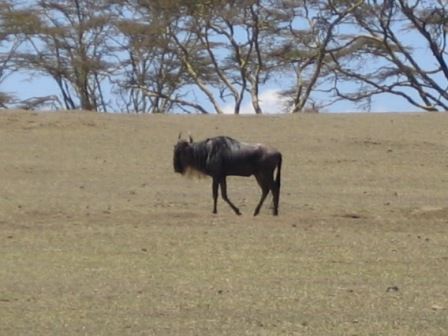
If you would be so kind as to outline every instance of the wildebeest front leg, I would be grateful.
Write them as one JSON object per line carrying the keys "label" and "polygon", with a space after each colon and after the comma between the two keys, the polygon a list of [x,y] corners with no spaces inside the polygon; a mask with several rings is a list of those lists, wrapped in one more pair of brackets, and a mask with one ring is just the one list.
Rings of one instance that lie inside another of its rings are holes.
{"label": "wildebeest front leg", "polygon": [[233,210],[237,215],[241,215],[241,213],[239,209],[230,201],[227,195],[227,189],[226,180],[227,179],[223,178],[220,183],[222,196],[223,200],[226,201]]}

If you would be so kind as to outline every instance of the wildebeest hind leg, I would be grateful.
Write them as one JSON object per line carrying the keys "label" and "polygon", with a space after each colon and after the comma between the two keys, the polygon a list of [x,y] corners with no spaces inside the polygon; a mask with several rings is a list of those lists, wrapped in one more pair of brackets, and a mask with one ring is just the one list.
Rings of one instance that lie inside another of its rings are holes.
{"label": "wildebeest hind leg", "polygon": [[276,216],[278,215],[279,199],[280,190],[280,186],[278,185],[274,182],[271,189],[272,190],[273,198],[273,215]]}
{"label": "wildebeest hind leg", "polygon": [[217,212],[217,207],[218,189],[219,185],[218,180],[214,178],[212,184],[213,203],[213,213],[216,214]]}
{"label": "wildebeest hind leg", "polygon": [[233,210],[237,215],[241,215],[241,213],[239,209],[230,201],[227,195],[227,190],[226,179],[224,178],[220,183],[221,191],[223,200],[226,201]]}
{"label": "wildebeest hind leg", "polygon": [[256,175],[256,179],[262,190],[262,195],[260,200],[254,212],[254,216],[256,216],[258,215],[262,205],[266,198],[268,194],[270,189],[269,186],[270,183],[266,181],[270,180],[266,178],[261,175]]}

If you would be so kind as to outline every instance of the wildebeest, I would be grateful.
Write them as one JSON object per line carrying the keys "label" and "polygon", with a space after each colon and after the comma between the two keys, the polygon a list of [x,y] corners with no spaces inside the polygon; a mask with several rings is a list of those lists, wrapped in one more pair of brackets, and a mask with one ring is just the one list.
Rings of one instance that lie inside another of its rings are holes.
{"label": "wildebeest", "polygon": [[[237,215],[241,214],[239,209],[230,201],[227,195],[227,190],[226,177],[231,175],[236,176],[249,176],[254,175],[258,183],[262,190],[261,198],[254,212],[254,216],[258,215],[261,207],[270,190],[273,196],[273,215],[278,215],[281,175],[282,156],[279,151],[269,148],[261,144],[250,144],[242,143],[228,136],[220,136],[211,138],[198,142],[194,142],[190,135],[189,140],[181,139],[180,133],[174,149],[173,165],[175,173],[185,174],[190,171],[194,171],[212,177],[213,213],[217,214],[217,207],[218,189],[220,186],[222,197],[229,205]],[[274,172],[276,169],[276,176],[274,180]]]}

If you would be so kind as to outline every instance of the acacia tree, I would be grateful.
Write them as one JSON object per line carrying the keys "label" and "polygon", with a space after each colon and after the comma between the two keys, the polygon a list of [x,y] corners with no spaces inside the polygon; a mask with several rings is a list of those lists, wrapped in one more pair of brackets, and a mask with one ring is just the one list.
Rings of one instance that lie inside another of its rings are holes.
{"label": "acacia tree", "polygon": [[[203,54],[204,59],[210,70],[209,81],[219,93],[222,101],[230,97],[234,105],[234,113],[239,114],[245,94],[249,94],[254,110],[257,114],[262,113],[259,96],[260,86],[266,83],[272,70],[270,59],[267,57],[273,37],[274,27],[277,22],[272,10],[270,1],[239,0],[223,2],[217,1],[210,1],[199,5],[190,6],[190,21],[186,28],[189,34],[193,35],[196,42]],[[191,58],[186,58],[187,62],[186,67],[191,69],[190,74],[193,79],[199,86],[204,87],[197,79],[199,79],[198,72],[190,61]],[[222,113],[218,101],[211,101],[217,113]],[[176,39],[181,50],[183,43]],[[208,97],[211,93],[206,93]]]}
{"label": "acacia tree", "polygon": [[153,16],[142,14],[136,7],[128,7],[127,9],[132,15],[132,19],[121,18],[115,23],[120,34],[116,40],[120,47],[119,52],[123,55],[120,61],[119,73],[115,82],[120,100],[120,105],[129,113],[159,113],[173,109],[173,102],[163,97],[171,97],[177,88],[176,79],[180,76],[175,73],[178,67],[167,47],[167,41],[162,27],[159,26]]}
{"label": "acacia tree", "polygon": [[[203,92],[209,93],[208,98],[214,98],[207,88],[210,78],[206,75],[208,71],[202,55],[192,34],[180,35],[184,32],[183,28],[188,20],[185,15],[188,2],[176,0],[170,1],[151,1],[129,0],[120,3],[119,11],[128,13],[132,19],[122,17],[116,24],[121,35],[120,42],[122,59],[119,63],[122,70],[115,83],[122,101],[129,112],[163,112],[171,110],[178,111],[208,113],[207,109],[195,100],[194,96],[195,88],[204,89]],[[191,76],[197,70],[201,76]]]}
{"label": "acacia tree", "polygon": [[[207,3],[207,1],[194,3],[182,0],[177,3],[183,10],[176,13],[170,12],[166,17],[172,22],[167,24],[168,30],[167,30],[169,38],[173,43],[173,52],[176,53],[178,59],[188,78],[188,82],[192,88],[198,90],[208,101],[212,106],[215,112],[219,114],[223,113],[220,104],[213,91],[217,83],[217,79],[213,62],[210,58],[201,41],[201,37],[198,33],[198,20],[201,20],[206,10],[213,9],[215,5],[213,2]],[[200,105],[200,111],[205,111],[205,108]]]}
{"label": "acacia tree", "polygon": [[[325,0],[305,0],[296,2],[288,2],[280,1],[278,8],[282,13],[283,23],[278,25],[279,29],[277,40],[279,47],[271,52],[270,56],[276,60],[275,62],[278,72],[285,77],[292,74],[290,87],[281,92],[286,101],[287,108],[290,113],[303,112],[317,112],[321,108],[331,104],[334,100],[329,98],[328,80],[334,70],[334,58],[343,63],[353,50],[349,48],[342,47],[340,43],[342,38],[341,29],[350,18],[351,14],[361,5],[363,1]],[[316,93],[326,97],[324,102]]]}
{"label": "acacia tree", "polygon": [[[285,79],[292,73],[294,80],[290,89],[284,92],[289,102],[291,112],[298,112],[329,105],[338,100],[346,100],[366,104],[367,109],[374,95],[387,93],[399,96],[416,106],[426,110],[447,109],[447,70],[446,61],[447,3],[441,0],[387,1],[314,0],[291,1],[271,0],[241,0],[224,3],[212,0],[202,1],[173,0],[169,1],[137,1],[138,5],[150,6],[160,14],[166,27],[166,49],[172,57],[168,63],[180,71],[171,92],[165,95],[151,87],[146,94],[151,97],[160,97],[184,107],[188,106],[204,112],[206,108],[172,94],[176,92],[186,94],[199,89],[211,103],[215,112],[222,113],[220,102],[229,98],[234,102],[234,112],[239,113],[244,94],[249,94],[256,112],[260,114],[259,101],[259,88],[271,78],[274,66]],[[427,45],[428,52],[424,54],[413,48],[416,36]],[[319,97],[318,92],[325,93],[325,100]],[[215,96],[218,91],[221,101]]]}
{"label": "acacia tree", "polygon": [[231,97],[234,103],[234,113],[239,114],[246,91],[250,94],[253,108],[257,114],[262,113],[259,101],[259,90],[263,65],[263,60],[260,46],[261,40],[260,13],[262,9],[260,1],[232,1],[224,4],[219,4],[209,9],[205,15],[196,17],[195,32],[209,58],[214,70],[221,94],[221,98]]}
{"label": "acacia tree", "polygon": [[[448,69],[447,65],[448,57],[447,42],[448,20],[448,2],[440,0],[423,1],[419,0],[408,1],[400,0],[396,1],[386,0],[384,1],[365,1],[362,6],[355,11],[353,17],[353,26],[363,38],[372,42],[362,46],[352,53],[350,62],[343,63],[335,59],[334,90],[338,97],[358,103],[368,102],[375,96],[387,93],[400,97],[415,107],[428,111],[448,111]],[[349,81],[357,86],[348,91],[342,89],[342,83]]]}
{"label": "acacia tree", "polygon": [[167,43],[161,36],[145,23],[128,20],[119,22],[118,27],[124,39],[118,43],[121,45],[122,53],[127,56],[120,62],[120,74],[114,82],[118,89],[117,91],[119,95],[125,111],[129,113],[159,113],[170,110],[174,107],[173,101],[164,97],[173,97],[176,89],[178,89],[177,81],[181,76],[179,73],[179,66],[173,56],[166,47],[165,43]]}
{"label": "acacia tree", "polygon": [[[225,4],[220,1],[197,1],[193,2],[185,0],[161,1],[141,1],[129,0],[121,3],[119,11],[129,13],[133,20],[124,19],[117,23],[122,37],[123,52],[127,55],[121,62],[125,81],[119,79],[116,83],[127,110],[154,112],[171,109],[178,109],[189,112],[196,111],[207,113],[207,108],[196,100],[194,92],[199,92],[211,105],[216,113],[223,113],[221,103],[231,96],[235,104],[235,113],[239,113],[243,98],[246,93],[250,93],[255,111],[261,113],[259,102],[259,87],[268,76],[262,76],[263,69],[261,46],[261,39],[268,45],[269,35],[263,34],[259,17],[262,13],[261,1],[235,1]],[[264,27],[268,27],[265,20]]]}
{"label": "acacia tree", "polygon": [[111,15],[109,10],[109,5],[106,1],[84,0],[66,0],[62,1],[50,0],[41,0],[33,2],[29,7],[19,10],[29,23],[29,29],[23,29],[19,28],[16,34],[23,36],[26,42],[26,47],[21,49],[17,54],[19,66],[49,76],[54,79],[59,88],[66,109],[80,109],[96,111],[107,111],[107,103],[103,90],[104,81],[110,74],[112,67],[109,56],[110,49],[108,44],[111,33]]}
{"label": "acacia tree", "polygon": [[[281,78],[281,85],[291,85],[283,94],[287,98],[290,113],[316,110],[340,100],[363,104],[367,109],[374,96],[392,93],[421,109],[431,111],[448,109],[448,70],[447,59],[448,3],[442,0],[356,0],[233,0],[224,2],[216,0],[32,0],[25,2],[0,0],[0,84],[15,70],[26,71],[32,76],[38,74],[51,77],[57,83],[64,108],[105,111],[111,108],[137,113],[142,112],[156,113],[171,111],[224,113],[222,105],[232,103],[234,113],[239,114],[244,100],[249,98],[256,113],[262,113],[260,105],[260,90]],[[22,103],[24,108],[38,108],[41,104],[58,103],[58,98],[52,95],[47,97],[34,97]],[[0,93],[0,106],[7,107],[13,103],[13,97]]]}
{"label": "acacia tree", "polygon": [[[9,75],[15,72],[16,68],[13,62],[14,56],[21,43],[19,39],[15,38],[14,31],[15,16],[11,2],[6,0],[0,0],[0,50],[5,50],[0,53],[0,85],[5,82]],[[16,101],[16,98],[10,93],[4,92],[0,92],[0,108],[6,108]]]}
{"label": "acacia tree", "polygon": [[144,69],[142,62],[138,68],[132,61],[128,65],[133,69],[127,73],[132,74],[124,88],[130,95],[130,90],[137,94],[144,93],[140,100],[150,98],[152,102],[161,101],[186,111],[207,112],[207,108],[196,100],[194,92],[202,94],[216,113],[223,113],[221,103],[231,97],[235,105],[234,112],[239,113],[242,101],[246,92],[250,95],[256,112],[261,113],[259,102],[259,88],[268,78],[268,62],[264,62],[262,48],[267,48],[270,38],[267,33],[268,20],[262,21],[260,17],[267,12],[260,1],[235,1],[224,4],[220,1],[200,1],[175,0],[171,1],[126,1],[138,14],[138,23],[132,23],[133,27],[140,31],[145,43],[134,44],[135,37],[133,32],[126,37],[126,48],[140,57],[130,57],[153,66]]}

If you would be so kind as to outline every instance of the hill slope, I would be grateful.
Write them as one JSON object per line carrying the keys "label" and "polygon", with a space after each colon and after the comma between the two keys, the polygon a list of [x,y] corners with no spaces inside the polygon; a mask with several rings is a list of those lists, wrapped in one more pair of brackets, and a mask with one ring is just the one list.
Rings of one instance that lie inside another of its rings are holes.
{"label": "hill slope", "polygon": [[[207,116],[134,116],[85,113],[54,113],[0,112],[0,332],[9,335],[37,334],[152,335],[277,335],[281,333],[311,335],[387,334],[402,335],[444,335],[448,327],[446,317],[448,288],[445,271],[448,265],[448,120],[445,114],[383,114],[305,115],[261,117]],[[189,180],[174,174],[172,166],[172,148],[180,131],[191,132],[196,140],[224,133],[246,142],[263,142],[278,148],[284,154],[280,216],[274,219],[266,205],[257,219],[251,216],[260,194],[254,178],[231,178],[228,183],[229,196],[242,210],[244,216],[238,217],[220,200],[217,216],[211,214],[211,183],[209,179]]]}

